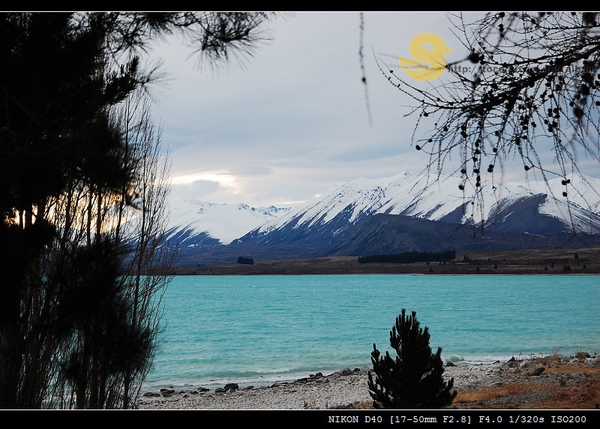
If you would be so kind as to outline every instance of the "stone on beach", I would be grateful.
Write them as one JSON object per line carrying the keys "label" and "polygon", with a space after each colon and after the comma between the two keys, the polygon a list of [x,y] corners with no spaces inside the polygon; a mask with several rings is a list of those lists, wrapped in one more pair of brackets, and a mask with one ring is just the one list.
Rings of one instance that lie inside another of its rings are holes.
{"label": "stone on beach", "polygon": [[[367,381],[369,367],[352,369],[346,368],[328,375],[317,373],[294,381],[277,383],[270,386],[234,388],[235,382],[215,390],[203,389],[202,393],[190,396],[189,392],[178,392],[167,395],[145,394],[138,399],[137,405],[139,409],[203,409],[226,410],[241,409],[245,410],[256,409],[268,410],[283,409],[293,410],[304,409],[339,409],[371,404],[372,399],[369,393]],[[445,380],[454,379],[454,388],[458,390],[482,387],[490,387],[512,382],[542,379],[547,376],[546,366],[533,362],[514,359],[508,361],[480,364],[452,364],[445,367],[444,376]],[[562,361],[565,365],[576,364],[579,360],[575,358]],[[587,359],[593,365],[600,364],[598,356]],[[550,362],[549,366],[557,364]]]}

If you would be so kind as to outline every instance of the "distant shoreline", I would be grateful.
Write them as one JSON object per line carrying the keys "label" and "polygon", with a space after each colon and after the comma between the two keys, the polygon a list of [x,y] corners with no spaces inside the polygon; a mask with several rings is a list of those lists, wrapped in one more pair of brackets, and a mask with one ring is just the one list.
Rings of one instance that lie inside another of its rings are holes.
{"label": "distant shoreline", "polygon": [[407,274],[440,275],[490,274],[495,275],[533,275],[537,274],[554,275],[600,274],[600,249],[590,249],[528,250],[461,252],[456,260],[442,263],[381,263],[377,262],[359,263],[357,257],[327,257],[307,259],[259,260],[252,264],[240,264],[236,262],[213,264],[192,264],[177,266],[174,274],[179,276],[198,275],[298,275],[353,274]]}

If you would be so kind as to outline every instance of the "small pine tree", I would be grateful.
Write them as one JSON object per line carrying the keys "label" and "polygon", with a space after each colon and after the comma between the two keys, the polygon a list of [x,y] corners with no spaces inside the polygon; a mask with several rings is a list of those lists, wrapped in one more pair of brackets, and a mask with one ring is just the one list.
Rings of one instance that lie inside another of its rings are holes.
{"label": "small pine tree", "polygon": [[414,311],[411,316],[406,316],[406,310],[402,309],[401,315],[396,319],[396,323],[390,332],[390,345],[397,352],[397,356],[394,360],[387,351],[383,357],[374,343],[371,358],[373,365],[373,371],[368,372],[368,382],[369,392],[374,401],[374,408],[440,408],[450,405],[457,394],[456,390],[452,391],[454,380],[444,381],[443,376],[444,369],[441,357],[442,348],[438,348],[437,353],[433,354],[429,345],[430,336],[427,327],[421,328]]}

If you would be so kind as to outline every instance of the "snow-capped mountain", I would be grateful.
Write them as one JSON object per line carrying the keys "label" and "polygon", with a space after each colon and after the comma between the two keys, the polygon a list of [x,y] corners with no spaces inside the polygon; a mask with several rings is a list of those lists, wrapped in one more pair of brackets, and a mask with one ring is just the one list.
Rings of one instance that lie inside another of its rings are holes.
{"label": "snow-capped mountain", "polygon": [[[475,196],[458,189],[463,180],[458,177],[446,176],[432,182],[431,178],[404,173],[385,179],[368,179],[362,178],[348,182],[329,195],[310,206],[291,211],[272,221],[260,226],[239,240],[244,241],[249,239],[273,241],[274,233],[287,236],[308,237],[307,231],[318,230],[328,224],[332,237],[344,231],[361,220],[375,214],[401,215],[434,221],[476,225],[483,222],[487,228],[508,228],[510,224],[515,232],[518,228],[510,217],[520,205],[533,203],[535,212],[542,216],[550,217],[568,230],[574,229],[591,234],[600,234],[600,180],[578,176],[571,178],[568,184],[563,184],[561,179],[554,179],[547,182],[509,182],[502,184],[483,184]],[[523,223],[525,219],[520,218],[518,223]]]}
{"label": "snow-capped mountain", "polygon": [[257,208],[244,204],[218,204],[195,200],[187,200],[178,202],[170,207],[170,221],[165,240],[176,242],[180,245],[186,246],[202,244],[218,245],[223,244],[228,244],[233,240],[289,211],[289,208],[279,208],[274,206]]}
{"label": "snow-capped mountain", "polygon": [[[544,181],[483,183],[475,194],[459,189],[464,179],[452,176],[433,178],[404,173],[383,179],[361,178],[348,182],[313,204],[292,209],[282,209],[273,207],[257,209],[245,205],[233,206],[194,202],[189,202],[173,209],[171,239],[189,247],[220,245],[219,254],[252,254],[270,258],[311,257],[338,254],[354,255],[369,252],[421,250],[444,243],[448,247],[464,247],[474,228],[484,229],[487,235],[486,245],[511,246],[552,246],[555,239],[573,231],[600,237],[600,179],[573,175],[567,180],[561,178]],[[457,234],[456,229],[462,225],[469,229],[469,234]],[[224,252],[224,243],[229,251]]]}

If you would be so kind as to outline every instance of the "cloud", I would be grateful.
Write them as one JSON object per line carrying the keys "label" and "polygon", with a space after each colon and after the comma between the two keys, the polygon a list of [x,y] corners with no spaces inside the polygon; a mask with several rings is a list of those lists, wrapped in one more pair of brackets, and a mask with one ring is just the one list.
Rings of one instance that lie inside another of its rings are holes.
{"label": "cloud", "polygon": [[197,180],[187,183],[174,180],[171,186],[171,198],[175,200],[179,200],[181,199],[186,200],[190,199],[207,200],[219,190],[221,186],[219,182],[207,180]]}
{"label": "cloud", "polygon": [[[164,144],[170,150],[174,183],[173,198],[187,197],[214,201],[263,205],[284,201],[309,201],[319,194],[326,194],[345,182],[362,176],[374,178],[394,175],[404,171],[421,174],[429,160],[426,154],[416,151],[410,143],[416,118],[407,116],[415,102],[390,85],[378,66],[394,68],[400,73],[398,56],[410,56],[408,49],[411,37],[426,32],[439,34],[453,50],[447,61],[455,61],[464,56],[463,47],[450,31],[451,26],[446,14],[409,12],[364,13],[363,49],[368,95],[366,99],[359,53],[360,43],[360,15],[356,12],[303,12],[273,22],[271,30],[272,42],[260,46],[242,68],[233,62],[227,69],[198,70],[188,48],[178,39],[156,45],[151,55],[163,57],[165,70],[171,77],[170,83],[159,91],[154,108],[154,117],[162,127]],[[432,86],[431,82],[414,81],[415,86]]]}

